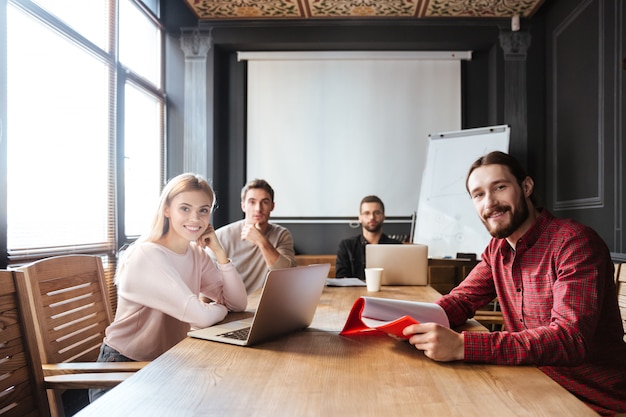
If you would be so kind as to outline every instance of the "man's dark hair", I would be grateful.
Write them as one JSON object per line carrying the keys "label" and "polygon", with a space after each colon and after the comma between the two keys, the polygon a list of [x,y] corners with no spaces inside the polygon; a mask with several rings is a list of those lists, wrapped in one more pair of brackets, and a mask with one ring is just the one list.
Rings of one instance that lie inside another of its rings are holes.
{"label": "man's dark hair", "polygon": [[374,195],[368,195],[363,198],[360,203],[359,208],[359,213],[363,203],[379,203],[381,207],[383,213],[385,213],[385,208],[384,204],[380,198]]}
{"label": "man's dark hair", "polygon": [[270,196],[272,202],[274,202],[274,189],[270,186],[268,182],[262,179],[255,179],[250,181],[242,188],[241,195],[241,200],[244,201],[247,191],[251,189],[262,189],[266,191]]}
{"label": "man's dark hair", "polygon": [[[507,167],[516,180],[519,186],[523,188],[522,185],[524,179],[529,176],[523,166],[513,157],[506,153],[499,151],[493,151],[477,159],[471,166],[467,174],[466,181],[466,189],[469,193],[468,181],[470,176],[474,170],[480,167],[490,165],[502,165]],[[530,195],[530,199],[534,206],[537,206],[537,201],[533,190],[533,194]]]}

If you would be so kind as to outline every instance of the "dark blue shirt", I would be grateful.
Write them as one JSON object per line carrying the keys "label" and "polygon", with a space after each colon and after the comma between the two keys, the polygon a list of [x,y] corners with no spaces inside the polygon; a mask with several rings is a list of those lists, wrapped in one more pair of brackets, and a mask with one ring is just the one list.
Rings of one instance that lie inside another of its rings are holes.
{"label": "dark blue shirt", "polygon": [[[336,278],[351,277],[355,277],[364,280],[365,278],[364,272],[365,264],[365,247],[368,243],[362,234],[346,239],[340,242],[337,253],[336,268]],[[383,233],[378,244],[401,244],[401,242],[391,238]]]}

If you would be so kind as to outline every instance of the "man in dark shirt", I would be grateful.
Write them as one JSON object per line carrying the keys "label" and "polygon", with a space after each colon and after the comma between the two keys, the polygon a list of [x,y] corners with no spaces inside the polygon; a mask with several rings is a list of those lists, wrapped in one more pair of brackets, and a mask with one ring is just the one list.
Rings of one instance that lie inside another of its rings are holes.
{"label": "man in dark shirt", "polygon": [[356,236],[341,241],[338,248],[336,264],[336,278],[351,277],[355,277],[364,280],[365,256],[365,246],[368,244],[400,244],[401,242],[391,238],[382,232],[382,228],[385,217],[385,211],[383,202],[379,197],[372,195],[364,197],[361,201],[360,208],[359,221],[362,227],[362,233]]}

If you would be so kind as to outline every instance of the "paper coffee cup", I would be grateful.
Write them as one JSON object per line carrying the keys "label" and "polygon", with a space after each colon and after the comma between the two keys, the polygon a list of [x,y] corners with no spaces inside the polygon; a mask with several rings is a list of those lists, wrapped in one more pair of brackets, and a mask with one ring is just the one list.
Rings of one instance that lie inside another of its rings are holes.
{"label": "paper coffee cup", "polygon": [[367,289],[370,292],[375,292],[380,291],[382,279],[383,274],[384,270],[383,268],[365,268],[365,274]]}

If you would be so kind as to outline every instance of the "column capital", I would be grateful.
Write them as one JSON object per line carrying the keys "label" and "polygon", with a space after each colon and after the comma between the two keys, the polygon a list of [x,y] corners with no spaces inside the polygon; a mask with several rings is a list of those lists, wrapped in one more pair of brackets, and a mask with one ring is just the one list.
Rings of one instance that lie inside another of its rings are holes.
{"label": "column capital", "polygon": [[525,30],[521,30],[517,31],[501,31],[499,37],[500,45],[504,52],[504,57],[505,61],[523,61],[526,59],[527,51],[531,42],[531,36],[529,32]]}
{"label": "column capital", "polygon": [[197,28],[193,28],[189,29],[185,28],[181,28],[181,35],[180,42],[181,48],[185,53],[185,58],[198,57],[206,58],[208,52],[211,48],[212,44],[212,28],[207,32],[202,32]]}

